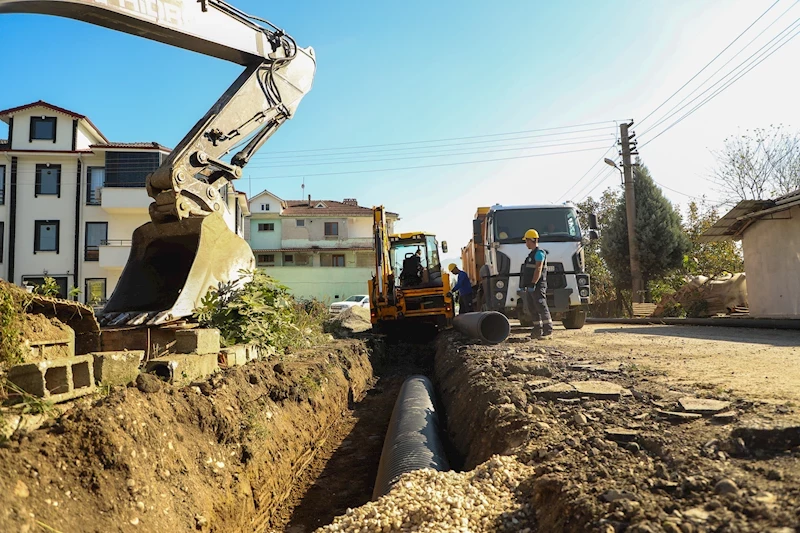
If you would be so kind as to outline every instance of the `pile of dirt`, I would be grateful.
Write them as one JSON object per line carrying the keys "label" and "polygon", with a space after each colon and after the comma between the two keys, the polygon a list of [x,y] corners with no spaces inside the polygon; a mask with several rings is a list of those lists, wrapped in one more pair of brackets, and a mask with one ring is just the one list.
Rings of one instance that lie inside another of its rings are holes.
{"label": "pile of dirt", "polygon": [[795,465],[800,458],[800,425],[793,421],[790,407],[761,404],[732,396],[710,398],[707,391],[659,385],[648,372],[627,366],[589,361],[555,349],[553,341],[527,342],[523,335],[512,336],[507,343],[495,346],[464,345],[448,333],[439,339],[434,375],[447,411],[449,437],[465,456],[467,468],[476,467],[499,452],[532,469],[532,474],[520,483],[517,497],[531,506],[535,514],[518,525],[540,531],[667,532],[735,531],[788,533],[797,524],[800,505],[800,475]]}
{"label": "pile of dirt", "polygon": [[74,408],[47,426],[14,439],[0,446],[0,531],[153,531],[265,531],[271,527],[279,508],[348,406],[364,395],[373,375],[365,344],[357,341],[337,341],[327,346],[269,361],[258,361],[215,374],[208,380],[180,388],[165,384],[152,375],[140,374],[136,386],[115,388],[106,397],[78,400]]}
{"label": "pile of dirt", "polygon": [[368,308],[353,306],[348,308],[326,321],[325,326],[325,331],[332,334],[338,338],[348,338],[360,333],[368,332],[372,327],[370,313]]}

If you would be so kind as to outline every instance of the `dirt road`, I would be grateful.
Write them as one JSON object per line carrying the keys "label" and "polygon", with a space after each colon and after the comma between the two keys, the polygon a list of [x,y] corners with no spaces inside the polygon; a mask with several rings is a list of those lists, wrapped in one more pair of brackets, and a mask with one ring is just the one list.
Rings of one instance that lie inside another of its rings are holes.
{"label": "dirt road", "polygon": [[671,385],[683,385],[746,397],[751,400],[772,403],[800,402],[800,331],[774,330],[724,327],[596,324],[587,325],[582,330],[564,330],[559,324],[548,346],[567,349],[574,355],[584,355],[587,359],[619,363],[655,374],[652,379]]}

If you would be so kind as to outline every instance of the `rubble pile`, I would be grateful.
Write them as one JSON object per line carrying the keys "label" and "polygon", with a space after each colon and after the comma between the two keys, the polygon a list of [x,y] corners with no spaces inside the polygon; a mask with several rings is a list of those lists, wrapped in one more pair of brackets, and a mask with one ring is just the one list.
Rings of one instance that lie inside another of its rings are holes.
{"label": "rubble pile", "polygon": [[533,469],[508,456],[495,456],[474,470],[467,472],[439,472],[429,469],[415,471],[402,476],[387,495],[356,509],[349,509],[346,515],[338,518],[331,524],[316,531],[320,532],[343,532],[352,533],[365,531],[385,533],[399,531],[423,531],[435,533],[482,531],[526,533],[532,530],[524,523],[529,523],[532,510],[526,502],[520,501],[518,490],[521,482],[533,474]]}

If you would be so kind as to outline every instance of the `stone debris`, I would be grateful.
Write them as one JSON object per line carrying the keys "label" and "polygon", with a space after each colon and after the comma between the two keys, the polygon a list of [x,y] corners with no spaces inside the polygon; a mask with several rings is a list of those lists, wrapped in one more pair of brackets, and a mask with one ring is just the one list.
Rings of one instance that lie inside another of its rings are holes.
{"label": "stone debris", "polygon": [[679,404],[684,411],[692,413],[707,414],[712,414],[724,411],[730,407],[730,402],[710,399],[705,399],[693,397],[685,397],[680,399],[679,400]]}
{"label": "stone debris", "polygon": [[687,421],[696,420],[694,419],[703,418],[701,414],[683,412],[669,411],[658,409],[655,411],[660,415],[671,420],[680,422]]}
{"label": "stone debris", "polygon": [[589,381],[571,382],[570,385],[572,385],[580,396],[587,396],[591,398],[605,400],[619,400],[623,388],[616,384],[610,382],[590,380]]}
{"label": "stone debris", "polygon": [[517,532],[532,531],[525,525],[532,523],[533,510],[526,504],[516,501],[515,493],[520,483],[533,474],[533,469],[508,456],[494,456],[472,471],[460,473],[452,472],[438,472],[431,469],[419,470],[403,475],[388,494],[359,508],[349,509],[345,515],[337,518],[332,523],[317,530],[319,532],[379,532],[422,531],[433,533],[476,531]]}
{"label": "stone debris", "polygon": [[639,434],[639,431],[623,428],[614,427],[606,429],[606,437],[610,440],[621,442],[630,442],[635,441]]}
{"label": "stone debris", "polygon": [[720,423],[731,423],[737,419],[737,413],[733,411],[725,411],[727,412],[717,413],[712,416],[712,421]]}
{"label": "stone debris", "polygon": [[534,390],[533,394],[547,399],[570,398],[577,396],[577,391],[573,385],[566,383],[555,383],[555,384]]}

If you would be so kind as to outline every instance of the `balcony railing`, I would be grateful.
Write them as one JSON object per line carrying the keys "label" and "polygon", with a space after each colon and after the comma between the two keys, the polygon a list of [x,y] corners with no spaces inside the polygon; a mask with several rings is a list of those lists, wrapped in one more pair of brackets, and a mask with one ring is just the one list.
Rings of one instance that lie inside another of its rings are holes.
{"label": "balcony railing", "polygon": [[2,205],[4,204],[5,196],[5,191],[4,186],[0,185],[0,205]]}
{"label": "balcony railing", "polygon": [[[101,205],[102,188],[146,188],[146,182],[132,182],[130,183],[105,183],[100,186],[89,187],[87,190],[87,196],[86,201],[87,205]],[[2,203],[1,199],[0,203]]]}
{"label": "balcony railing", "polygon": [[129,239],[109,239],[101,241],[101,246],[118,246],[116,247],[125,246],[131,246],[133,240]]}

